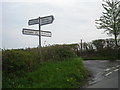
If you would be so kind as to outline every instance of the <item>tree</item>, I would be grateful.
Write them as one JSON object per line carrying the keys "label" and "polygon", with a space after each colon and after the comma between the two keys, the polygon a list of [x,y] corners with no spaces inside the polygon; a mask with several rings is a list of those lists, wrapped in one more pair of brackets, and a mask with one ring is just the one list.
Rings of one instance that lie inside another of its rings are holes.
{"label": "tree", "polygon": [[114,49],[115,48],[115,44],[114,39],[110,38],[112,39],[106,39],[106,49]]}
{"label": "tree", "polygon": [[103,14],[100,18],[99,20],[96,20],[97,28],[100,29],[105,29],[105,32],[107,32],[107,34],[112,35],[114,35],[116,48],[118,47],[118,43],[117,39],[119,34],[120,34],[120,1],[116,0],[108,1],[110,0],[104,0],[105,3],[103,4],[102,5],[105,10],[105,12],[103,12]]}
{"label": "tree", "polygon": [[103,39],[98,39],[100,40],[96,40],[92,41],[93,45],[95,46],[97,51],[102,51],[104,49],[105,45],[105,40]]}

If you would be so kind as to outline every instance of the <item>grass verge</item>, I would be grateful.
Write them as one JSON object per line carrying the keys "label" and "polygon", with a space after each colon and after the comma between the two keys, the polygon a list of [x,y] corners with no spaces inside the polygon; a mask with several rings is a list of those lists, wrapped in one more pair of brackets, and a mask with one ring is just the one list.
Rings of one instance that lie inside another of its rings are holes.
{"label": "grass verge", "polygon": [[[88,72],[84,67],[81,59],[79,58],[67,58],[69,59],[65,59],[61,61],[52,61],[42,62],[41,65],[37,66],[37,67],[34,71],[30,72],[27,72],[24,77],[20,77],[13,80],[12,79],[12,83],[14,83],[14,88],[77,88],[81,86],[86,82],[86,78],[88,77]],[[3,82],[6,83],[8,82]]]}

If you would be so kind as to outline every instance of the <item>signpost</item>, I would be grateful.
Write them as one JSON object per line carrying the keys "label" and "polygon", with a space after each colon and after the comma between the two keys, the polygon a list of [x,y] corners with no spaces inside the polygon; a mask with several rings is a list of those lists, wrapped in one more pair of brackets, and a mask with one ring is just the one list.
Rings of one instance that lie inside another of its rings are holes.
{"label": "signpost", "polygon": [[[28,21],[28,25],[33,25],[38,24],[42,25],[51,24],[52,23],[54,19],[53,15],[50,16],[42,17],[41,17],[34,19],[32,19]],[[40,24],[39,22],[40,19]]]}
{"label": "signpost", "polygon": [[[39,36],[39,30],[27,29],[24,28],[22,32],[23,34],[28,35],[32,35]],[[52,36],[52,33],[49,31],[42,31],[41,29],[41,36],[50,37]]]}
{"label": "signpost", "polygon": [[41,29],[41,36],[50,37],[52,36],[52,33],[49,31],[42,31]]}
{"label": "signpost", "polygon": [[53,22],[54,18],[52,15],[51,16],[41,17],[40,19],[41,25],[51,24]]}
{"label": "signpost", "polygon": [[28,21],[28,25],[33,25],[38,24],[39,26],[39,30],[37,30],[27,29],[23,28],[22,33],[26,35],[32,35],[39,36],[39,54],[41,58],[41,36],[50,37],[52,36],[52,33],[49,31],[42,31],[41,28],[42,25],[51,24],[52,23],[54,19],[53,15],[49,15],[51,16],[41,17],[34,19],[32,19]]}
{"label": "signpost", "polygon": [[22,33],[26,35],[34,35],[39,36],[39,30],[26,29],[23,29]]}
{"label": "signpost", "polygon": [[35,18],[37,19],[32,19],[28,21],[28,25],[40,24],[39,23],[39,18]]}

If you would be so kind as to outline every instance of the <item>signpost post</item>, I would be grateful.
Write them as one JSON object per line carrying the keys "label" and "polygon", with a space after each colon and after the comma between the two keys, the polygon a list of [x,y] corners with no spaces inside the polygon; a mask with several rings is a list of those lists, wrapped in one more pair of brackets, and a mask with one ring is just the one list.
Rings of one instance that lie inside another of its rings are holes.
{"label": "signpost post", "polygon": [[40,16],[39,19],[39,55],[41,58],[41,25]]}
{"label": "signpost post", "polygon": [[28,25],[32,25],[39,24],[39,30],[37,30],[27,29],[23,28],[22,33],[26,35],[34,35],[39,36],[39,52],[38,50],[39,53],[40,58],[41,56],[41,52],[42,54],[41,49],[41,36],[50,37],[52,36],[52,33],[49,31],[41,31],[41,27],[42,25],[51,24],[52,23],[54,19],[53,15],[49,15],[51,16],[41,17],[34,19],[32,19],[28,21]]}

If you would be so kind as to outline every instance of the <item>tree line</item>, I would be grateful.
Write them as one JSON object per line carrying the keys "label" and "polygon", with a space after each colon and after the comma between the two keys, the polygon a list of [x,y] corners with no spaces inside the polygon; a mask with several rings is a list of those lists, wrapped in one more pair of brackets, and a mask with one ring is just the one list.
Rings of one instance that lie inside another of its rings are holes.
{"label": "tree line", "polygon": [[[71,47],[76,54],[84,59],[114,59],[112,60],[120,59],[120,48],[117,49],[117,51],[116,51],[116,47],[115,40],[111,38],[112,39],[102,39],[94,40],[91,42],[85,42],[77,44],[72,44],[67,46],[71,46]],[[118,41],[118,46],[120,43],[120,38]]]}

